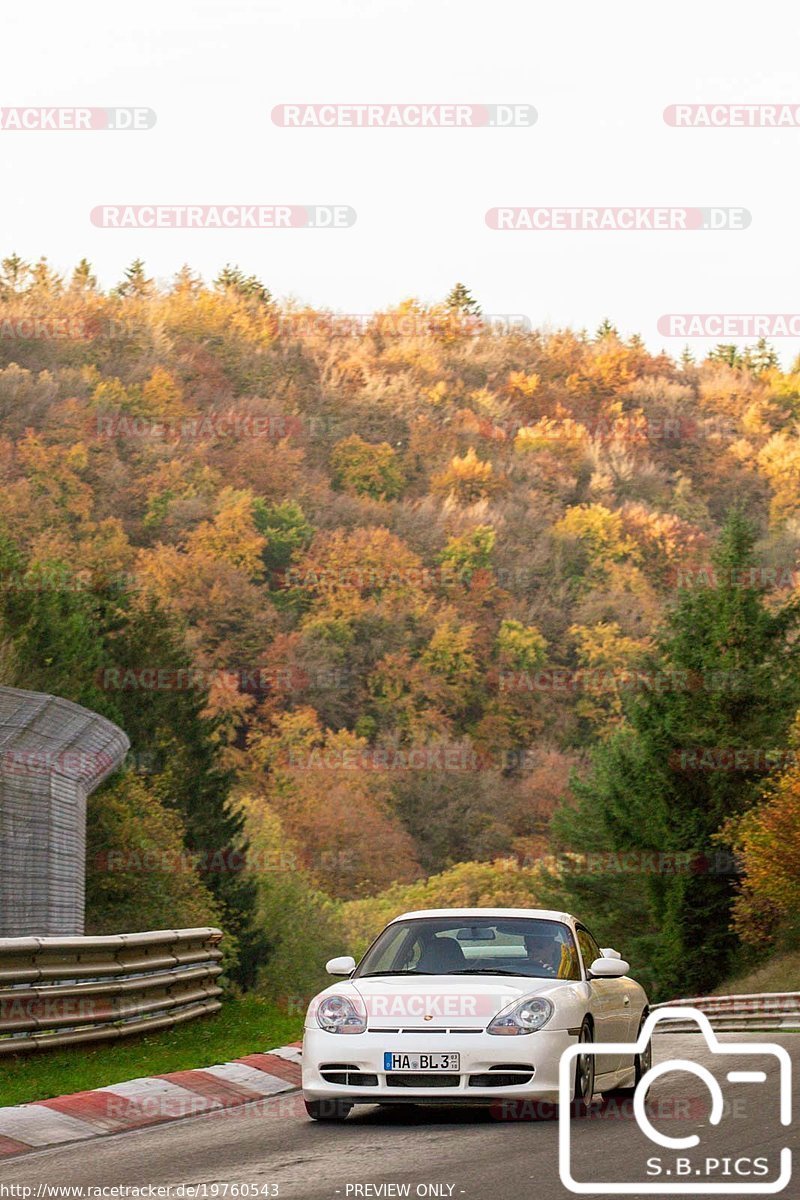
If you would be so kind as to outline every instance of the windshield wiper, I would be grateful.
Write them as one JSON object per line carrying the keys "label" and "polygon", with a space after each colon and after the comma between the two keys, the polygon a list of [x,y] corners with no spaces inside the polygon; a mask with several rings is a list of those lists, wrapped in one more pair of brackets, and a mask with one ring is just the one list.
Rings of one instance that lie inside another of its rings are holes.
{"label": "windshield wiper", "polygon": [[365,978],[387,976],[422,975],[432,975],[437,973],[433,972],[414,970],[386,970],[388,971],[366,972],[358,976],[358,978]]}
{"label": "windshield wiper", "polygon": [[474,974],[486,974],[510,976],[525,978],[541,978],[538,976],[533,976],[526,973],[500,969],[490,968],[472,968],[448,972],[446,973],[455,975]]}

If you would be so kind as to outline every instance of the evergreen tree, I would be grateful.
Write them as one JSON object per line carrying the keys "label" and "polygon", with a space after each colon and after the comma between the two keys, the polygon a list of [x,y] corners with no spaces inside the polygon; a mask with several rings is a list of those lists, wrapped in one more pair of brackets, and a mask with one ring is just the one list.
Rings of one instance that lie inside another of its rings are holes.
{"label": "evergreen tree", "polygon": [[70,290],[79,292],[92,291],[97,291],[97,279],[93,272],[92,266],[84,256],[74,268],[70,283]]}
{"label": "evergreen tree", "polygon": [[63,290],[63,280],[48,264],[47,258],[43,256],[34,265],[31,271],[30,278],[29,291],[40,296],[53,296],[61,294]]}
{"label": "evergreen tree", "polygon": [[7,298],[22,291],[30,274],[30,265],[22,260],[15,252],[0,261],[0,298]]}
{"label": "evergreen tree", "polygon": [[737,368],[743,365],[743,358],[735,344],[718,344],[707,356],[709,361],[721,363]]}
{"label": "evergreen tree", "polygon": [[203,289],[203,284],[202,277],[187,264],[183,264],[181,268],[177,271],[173,279],[172,290],[175,293],[181,293],[188,296],[196,297]]}
{"label": "evergreen tree", "polygon": [[0,536],[0,640],[8,639],[13,646],[14,674],[4,681],[18,687],[55,694],[101,711],[105,709],[105,698],[96,686],[95,676],[102,663],[100,604],[97,597],[87,588],[80,585],[68,564],[56,562],[31,564],[6,536]]}
{"label": "evergreen tree", "polygon": [[143,259],[137,258],[126,268],[124,278],[115,290],[115,294],[122,298],[129,297],[142,298],[151,294],[153,290],[153,280],[146,276]]}
{"label": "evergreen tree", "polygon": [[135,674],[143,667],[156,667],[182,683],[167,689],[141,690],[136,687],[112,692],[118,720],[131,739],[132,751],[142,750],[155,757],[156,770],[151,779],[151,787],[160,804],[178,811],[185,827],[187,848],[201,853],[200,878],[223,909],[225,934],[237,940],[239,964],[235,976],[242,985],[251,984],[267,949],[262,934],[251,927],[255,901],[255,882],[238,867],[248,850],[242,836],[243,816],[231,799],[232,773],[220,765],[216,722],[203,713],[208,700],[205,682],[194,673],[179,627],[155,602],[133,605],[106,644],[106,666]]}
{"label": "evergreen tree", "polygon": [[715,986],[729,968],[736,943],[730,924],[733,889],[727,854],[716,837],[725,820],[747,811],[759,796],[767,753],[785,746],[788,729],[800,702],[800,644],[794,636],[800,622],[800,606],[795,599],[778,608],[766,603],[763,589],[751,575],[754,532],[738,511],[729,515],[714,557],[713,585],[682,590],[661,634],[653,671],[673,683],[664,691],[654,688],[629,705],[628,723],[594,752],[590,776],[574,783],[578,806],[561,810],[554,824],[563,849],[578,854],[558,884],[573,897],[576,910],[630,949],[632,958],[660,994],[699,994]]}
{"label": "evergreen tree", "polygon": [[[176,810],[186,831],[186,849],[201,852],[200,877],[221,908],[225,933],[238,950],[237,981],[251,984],[266,951],[262,935],[252,928],[256,883],[240,869],[246,849],[242,835],[243,817],[231,800],[232,775],[219,764],[216,723],[204,714],[208,692],[203,680],[194,678],[180,627],[154,603],[135,603],[132,597],[113,587],[102,592],[77,584],[74,574],[65,563],[32,564],[3,536],[0,545],[0,643],[5,643],[6,684],[57,695],[84,705],[118,723],[129,736],[134,760],[142,756],[154,767],[147,784],[160,805]],[[148,670],[175,681],[170,688],[143,687]],[[13,663],[14,673],[8,678],[8,661]]]}
{"label": "evergreen tree", "polygon": [[608,318],[604,318],[597,330],[595,336],[595,341],[600,341],[609,338],[619,339],[619,334],[617,328]]}
{"label": "evergreen tree", "polygon": [[743,358],[743,362],[754,374],[759,375],[768,370],[773,369],[779,366],[779,358],[773,347],[762,336],[754,347],[746,347]]}
{"label": "evergreen tree", "polygon": [[463,283],[457,282],[452,289],[446,299],[445,304],[449,311],[463,315],[477,317],[481,315],[481,308],[468,289]]}
{"label": "evergreen tree", "polygon": [[273,300],[272,295],[262,282],[253,274],[246,277],[238,266],[226,264],[214,281],[214,285],[218,290],[232,292],[246,299],[254,300],[263,305],[270,305]]}

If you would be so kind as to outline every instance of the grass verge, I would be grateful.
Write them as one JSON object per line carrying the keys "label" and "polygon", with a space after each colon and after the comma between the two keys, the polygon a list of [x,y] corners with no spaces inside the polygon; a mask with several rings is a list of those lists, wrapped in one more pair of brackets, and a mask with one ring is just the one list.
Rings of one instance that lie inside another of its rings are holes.
{"label": "grass verge", "polygon": [[226,999],[220,1013],[159,1033],[95,1045],[36,1052],[25,1056],[0,1057],[0,1106],[8,1106],[101,1087],[139,1077],[218,1064],[255,1052],[263,1052],[298,1039],[302,1032],[302,1016],[288,1015],[273,1002],[248,993],[245,997]]}
{"label": "grass verge", "polygon": [[727,981],[715,990],[715,994],[726,995],[738,995],[752,993],[783,992],[800,991],[800,950],[777,955],[746,973],[738,975]]}

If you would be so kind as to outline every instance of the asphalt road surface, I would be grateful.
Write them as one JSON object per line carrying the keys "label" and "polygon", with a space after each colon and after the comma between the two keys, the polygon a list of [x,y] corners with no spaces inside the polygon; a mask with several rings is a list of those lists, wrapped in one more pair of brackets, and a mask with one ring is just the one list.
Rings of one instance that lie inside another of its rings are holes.
{"label": "asphalt road surface", "polygon": [[[343,1125],[312,1124],[305,1116],[300,1097],[294,1094],[222,1112],[28,1155],[0,1165],[0,1197],[13,1195],[8,1186],[98,1187],[172,1185],[174,1198],[180,1197],[179,1185],[207,1185],[196,1194],[200,1200],[237,1195],[224,1185],[249,1185],[244,1196],[277,1196],[285,1200],[357,1200],[404,1196],[451,1197],[456,1200],[561,1200],[571,1194],[560,1181],[558,1122],[548,1111],[514,1123],[480,1108],[357,1108]],[[691,1196],[701,1195],[699,1177],[728,1185],[730,1195],[743,1195],[736,1182],[765,1182],[778,1176],[781,1147],[789,1146],[798,1160],[796,1176],[782,1194],[800,1197],[800,1138],[798,1134],[800,1034],[721,1035],[722,1043],[772,1041],[786,1046],[793,1060],[793,1124],[788,1129],[779,1123],[779,1064],[763,1055],[712,1055],[699,1035],[665,1034],[654,1038],[654,1062],[681,1057],[707,1066],[722,1085],[726,1103],[722,1123],[711,1126],[709,1091],[698,1078],[686,1072],[670,1073],[653,1083],[647,1110],[656,1129],[672,1137],[700,1136],[700,1146],[690,1150],[666,1149],[647,1139],[634,1120],[629,1104],[599,1103],[592,1115],[571,1122],[573,1177],[594,1183],[655,1181],[686,1182]],[[730,1071],[767,1071],[767,1082],[727,1082]],[[654,1159],[660,1159],[658,1178],[651,1173]]]}

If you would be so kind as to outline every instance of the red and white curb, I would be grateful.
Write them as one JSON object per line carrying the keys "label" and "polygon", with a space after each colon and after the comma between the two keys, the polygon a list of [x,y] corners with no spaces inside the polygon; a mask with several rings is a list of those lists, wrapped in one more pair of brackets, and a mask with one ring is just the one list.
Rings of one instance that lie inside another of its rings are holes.
{"label": "red and white curb", "polygon": [[56,1145],[87,1140],[215,1111],[234,1108],[299,1088],[301,1081],[301,1046],[298,1042],[263,1053],[256,1053],[221,1065],[142,1078],[102,1088],[0,1109],[0,1159]]}

